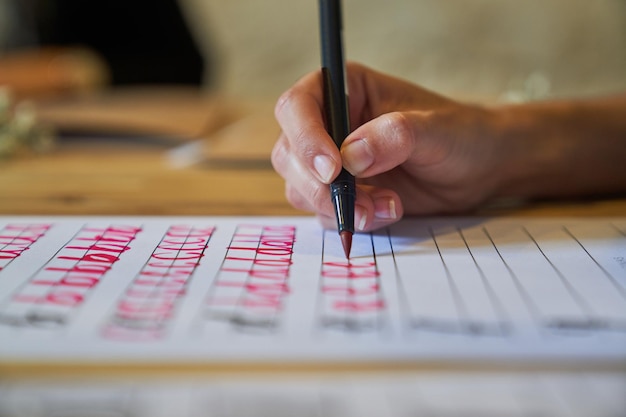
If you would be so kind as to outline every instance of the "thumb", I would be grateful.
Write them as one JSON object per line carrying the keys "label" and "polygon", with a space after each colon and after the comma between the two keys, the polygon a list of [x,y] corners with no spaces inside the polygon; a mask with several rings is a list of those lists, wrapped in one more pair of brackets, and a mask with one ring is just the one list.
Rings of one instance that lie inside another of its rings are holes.
{"label": "thumb", "polygon": [[351,133],[344,141],[341,148],[341,153],[344,166],[352,174],[359,177],[370,177],[390,170],[410,160],[414,160],[419,153],[419,160],[430,160],[436,147],[433,141],[428,139],[427,129],[431,112],[421,111],[413,111],[409,112],[393,112],[384,114],[364,124]]}

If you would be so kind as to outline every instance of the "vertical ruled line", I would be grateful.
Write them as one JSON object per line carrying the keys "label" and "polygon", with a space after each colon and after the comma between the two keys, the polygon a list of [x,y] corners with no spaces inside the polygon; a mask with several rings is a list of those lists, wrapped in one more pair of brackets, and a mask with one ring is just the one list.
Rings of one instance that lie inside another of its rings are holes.
{"label": "vertical ruled line", "polygon": [[411,328],[411,314],[409,306],[409,302],[406,289],[398,266],[394,247],[391,235],[390,229],[386,227],[386,230],[392,256],[394,267],[396,281],[398,288],[400,310],[402,317],[402,321],[404,322],[406,334]]}
{"label": "vertical ruled line", "polygon": [[457,230],[462,239],[469,254],[479,274],[484,287],[488,295],[491,304],[498,317],[498,324],[502,333],[507,333],[507,323],[510,321],[502,304],[486,276],[482,268],[477,261],[468,243],[462,230],[457,227]]}
{"label": "vertical ruled line", "polygon": [[543,250],[535,238],[531,234],[526,227],[522,226],[523,231],[532,241],[541,254],[551,267],[556,274],[566,290],[584,314],[588,316],[593,316],[593,310],[586,302],[582,296],[563,274],[557,266],[552,261]]}
{"label": "vertical ruled line", "polygon": [[[563,230],[574,240],[587,255],[594,263],[603,273],[624,300],[626,300],[626,289],[621,285],[619,283],[616,278],[597,261],[590,253],[587,249],[578,238],[576,238],[573,234],[567,227],[563,226]],[[616,230],[622,234],[624,233],[615,227]]]}
{"label": "vertical ruled line", "polygon": [[[30,284],[32,280],[46,268],[52,260],[56,258],[61,251],[80,234],[87,225],[87,223],[83,223],[72,236],[70,239],[65,241],[51,257],[50,257],[32,274],[17,287],[13,293],[8,295],[4,301],[0,302],[0,323],[11,325],[15,327],[23,327],[31,323],[26,323],[22,320],[18,321],[10,316],[3,312],[15,296],[21,292]],[[38,317],[39,307],[29,305],[26,310],[21,316],[25,318],[27,322],[31,322],[33,318]],[[55,313],[54,318],[54,322],[59,324],[59,326],[67,326],[67,314],[63,314]]]}
{"label": "vertical ruled line", "polygon": [[507,270],[511,278],[513,283],[534,320],[536,325],[540,323],[541,314],[537,306],[532,299],[532,298],[521,283],[519,278],[505,259],[486,227],[482,228],[484,234],[486,235],[501,261]]}
{"label": "vertical ruled line", "polygon": [[453,297],[457,314],[460,324],[464,322],[469,321],[469,314],[468,312],[461,294],[450,272],[446,262],[443,256],[435,236],[433,229],[429,225],[429,232],[434,243],[436,248],[445,271],[446,276],[449,287]]}
{"label": "vertical ruled line", "polygon": [[323,268],[325,261],[325,242],[327,230],[323,229],[322,233],[321,246],[321,259],[319,271],[318,276],[318,293],[316,297],[316,309],[315,313],[317,325],[312,328],[312,333],[317,333],[318,337],[322,333],[324,320],[323,315],[323,307],[322,305],[324,301],[323,286],[324,285]]}
{"label": "vertical ruled line", "polygon": [[377,328],[379,331],[388,327],[386,325],[388,321],[388,303],[387,303],[384,295],[378,263],[377,255],[375,246],[374,241],[373,233],[371,231],[369,234],[370,238],[372,253],[373,261],[374,259],[375,273],[376,275],[375,280],[377,288],[376,295],[376,301],[382,301],[384,308],[378,311],[377,312]]}

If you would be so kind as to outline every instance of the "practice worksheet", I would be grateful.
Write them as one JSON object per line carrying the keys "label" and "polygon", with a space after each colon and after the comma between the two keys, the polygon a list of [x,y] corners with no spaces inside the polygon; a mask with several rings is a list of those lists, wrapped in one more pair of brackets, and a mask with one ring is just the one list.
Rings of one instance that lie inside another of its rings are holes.
{"label": "practice worksheet", "polygon": [[550,361],[596,360],[623,363],[626,358],[626,218],[488,218],[460,217],[407,219],[380,231],[354,235],[351,260],[346,260],[337,232],[322,229],[314,217],[4,217],[0,217],[0,362],[33,361],[148,363],[235,363],[451,361],[491,360]]}

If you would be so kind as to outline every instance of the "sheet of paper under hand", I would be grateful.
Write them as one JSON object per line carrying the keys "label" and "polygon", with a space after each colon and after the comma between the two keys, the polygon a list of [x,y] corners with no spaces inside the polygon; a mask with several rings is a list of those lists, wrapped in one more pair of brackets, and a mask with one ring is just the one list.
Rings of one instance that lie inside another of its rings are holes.
{"label": "sheet of paper under hand", "polygon": [[373,234],[355,234],[351,260],[347,262],[335,231],[324,231],[313,217],[0,217],[0,365],[16,362],[205,364],[298,363],[364,364],[456,362],[484,360],[494,363],[626,363],[626,218],[440,218],[408,219]]}

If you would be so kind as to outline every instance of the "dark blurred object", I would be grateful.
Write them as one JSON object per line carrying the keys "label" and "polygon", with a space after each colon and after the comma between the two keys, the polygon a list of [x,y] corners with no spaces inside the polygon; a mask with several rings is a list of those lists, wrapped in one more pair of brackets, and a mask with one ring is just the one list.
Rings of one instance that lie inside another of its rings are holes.
{"label": "dark blurred object", "polygon": [[176,84],[199,85],[203,82],[204,70],[204,60],[183,17],[180,7],[176,0],[116,0],[96,1],[74,0],[31,0],[33,18],[39,45],[70,46],[86,47],[98,53],[108,64],[112,85],[145,84]]}

